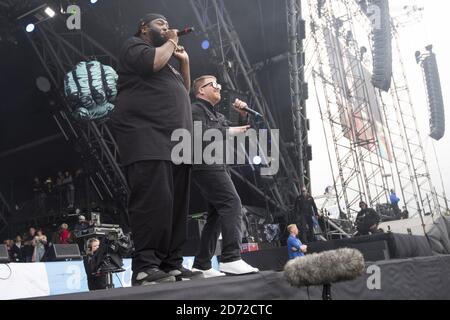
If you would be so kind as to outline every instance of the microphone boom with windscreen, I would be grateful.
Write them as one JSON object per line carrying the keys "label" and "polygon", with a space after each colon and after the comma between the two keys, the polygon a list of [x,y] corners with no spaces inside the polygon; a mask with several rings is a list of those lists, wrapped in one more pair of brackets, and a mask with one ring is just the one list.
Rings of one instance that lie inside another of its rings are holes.
{"label": "microphone boom with windscreen", "polygon": [[301,257],[288,261],[284,268],[286,280],[292,285],[296,287],[322,285],[324,286],[324,299],[331,299],[331,292],[330,288],[332,283],[354,280],[363,273],[365,266],[363,255],[357,249],[342,248],[337,250],[327,251],[320,253],[315,253]]}

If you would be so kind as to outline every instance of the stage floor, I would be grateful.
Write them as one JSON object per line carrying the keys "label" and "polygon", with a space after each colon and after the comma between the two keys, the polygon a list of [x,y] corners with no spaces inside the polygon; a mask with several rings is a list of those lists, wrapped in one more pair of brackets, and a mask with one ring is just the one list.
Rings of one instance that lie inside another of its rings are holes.
{"label": "stage floor", "polygon": [[[238,276],[229,276],[223,277],[154,285],[143,287],[120,288],[83,293],[60,295],[37,298],[34,300],[309,300],[321,300],[322,288],[318,286],[307,289],[291,287],[285,279],[284,272],[264,271],[257,274]],[[406,259],[381,261],[366,265],[364,274],[355,280],[332,285],[332,298],[336,300],[425,300],[433,299],[438,300],[450,299],[450,255],[446,256],[424,257]]]}

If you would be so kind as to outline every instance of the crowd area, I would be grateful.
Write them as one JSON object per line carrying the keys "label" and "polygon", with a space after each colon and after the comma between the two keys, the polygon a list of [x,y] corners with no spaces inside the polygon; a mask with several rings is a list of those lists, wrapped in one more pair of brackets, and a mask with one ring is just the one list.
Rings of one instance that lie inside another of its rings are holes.
{"label": "crowd area", "polygon": [[85,230],[91,226],[92,222],[88,221],[83,215],[79,215],[77,224],[70,225],[67,223],[60,224],[56,231],[46,230],[43,228],[33,226],[23,233],[16,235],[14,239],[6,239],[2,242],[7,248],[11,262],[38,262],[45,261],[53,244],[78,244],[81,253],[84,253],[85,249],[83,240],[77,239],[75,235],[77,231]]}
{"label": "crowd area", "polygon": [[32,183],[33,199],[33,209],[36,214],[44,213],[50,211],[60,211],[64,209],[73,209],[76,204],[79,208],[85,206],[86,198],[86,176],[82,169],[76,169],[73,175],[69,170],[57,172],[55,176],[49,176],[42,178],[35,176]]}

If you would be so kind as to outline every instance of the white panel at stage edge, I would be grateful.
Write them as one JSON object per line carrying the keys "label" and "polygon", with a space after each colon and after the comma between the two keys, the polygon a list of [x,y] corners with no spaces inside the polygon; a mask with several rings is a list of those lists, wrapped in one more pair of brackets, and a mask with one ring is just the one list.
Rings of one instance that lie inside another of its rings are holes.
{"label": "white panel at stage edge", "polygon": [[44,263],[12,263],[8,264],[0,264],[0,289],[0,300],[12,299],[36,297],[49,295],[50,291],[46,268]]}

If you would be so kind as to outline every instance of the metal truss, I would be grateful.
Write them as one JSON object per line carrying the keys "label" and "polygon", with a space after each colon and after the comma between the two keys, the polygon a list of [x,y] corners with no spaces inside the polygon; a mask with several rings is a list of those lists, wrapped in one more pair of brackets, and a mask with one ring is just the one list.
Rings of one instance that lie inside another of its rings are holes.
{"label": "metal truss", "polygon": [[[403,118],[405,106],[401,105],[395,95],[396,90],[395,85],[392,85],[389,94],[377,89],[377,96],[382,112],[385,125],[383,127],[392,154],[393,160],[388,162],[391,174],[386,174],[386,184],[392,186],[402,198],[404,205],[412,215],[422,212],[421,205],[422,201],[420,200],[416,182],[416,176],[411,158],[411,152],[408,138],[405,133],[404,126],[405,121],[409,121]],[[360,9],[359,3],[353,0],[345,0],[351,14],[359,27],[363,29],[367,35],[371,34],[373,21],[364,13]],[[393,78],[398,78],[401,73],[406,81],[403,64],[399,50],[396,55],[394,51],[393,58],[397,60],[393,62]],[[372,42],[370,36],[368,36],[370,50]],[[398,40],[395,36],[392,40],[396,42],[398,48]],[[392,179],[387,183],[389,177]],[[417,125],[413,123],[410,125]]]}
{"label": "metal truss", "polygon": [[[300,189],[306,185],[311,191],[310,165],[306,155],[306,148],[308,148],[308,132],[307,123],[306,100],[308,93],[307,83],[305,82],[304,75],[305,58],[303,46],[303,38],[305,27],[305,22],[302,18],[301,0],[286,0],[287,24],[289,47],[289,57],[288,55],[289,68],[291,103],[295,141],[296,155],[295,159],[298,166],[297,171],[299,174]],[[302,29],[303,35],[298,34]]]}
{"label": "metal truss", "polygon": [[361,47],[354,36],[356,33],[355,27],[352,19],[353,15],[348,4],[346,6],[348,21],[348,30],[345,39],[348,49],[347,59],[352,71],[353,89],[350,93],[353,103],[353,114],[356,120],[361,121],[361,126],[359,130],[356,124],[357,136],[363,148],[360,148],[360,155],[361,163],[366,173],[366,184],[368,192],[368,200],[371,205],[379,204],[383,201],[388,202],[388,186],[384,179],[386,172],[385,165],[381,151],[382,136],[384,132],[382,132],[382,117],[378,110],[380,110],[379,102],[374,98],[375,94],[375,90],[369,81],[370,76],[364,68],[361,53]]}
{"label": "metal truss", "polygon": [[[336,192],[338,199],[343,199],[345,208],[341,208],[350,216],[355,213],[356,204],[361,200],[365,200],[369,205],[375,205],[387,200],[387,187],[383,178],[386,174],[384,165],[380,150],[377,126],[371,104],[367,76],[362,64],[356,39],[352,37],[354,30],[352,19],[345,6],[339,7],[339,17],[334,12],[335,2],[322,3],[309,1],[310,18],[313,38],[315,42],[314,53],[318,58],[318,67],[313,70],[314,83],[317,90],[319,77],[324,95],[324,99],[319,99],[317,91],[318,102],[324,121],[324,130],[329,140],[333,141],[337,170],[333,170]],[[332,146],[328,145],[329,151]]]}
{"label": "metal truss", "polygon": [[[206,38],[213,44],[221,44],[218,46],[213,46],[210,50],[213,61],[218,66],[221,78],[231,90],[249,91],[251,100],[250,103],[255,106],[257,110],[265,116],[265,125],[269,129],[278,127],[275,122],[258,82],[253,67],[250,63],[243,47],[241,43],[237,32],[234,28],[230,17],[222,0],[213,0],[209,1],[201,0],[189,0],[200,27]],[[271,190],[272,195],[271,200],[276,202],[279,208],[282,208],[286,213],[292,206],[296,198],[299,194],[297,184],[300,180],[300,176],[294,165],[287,149],[287,144],[280,139],[278,147],[280,151],[280,170],[275,179],[276,182]],[[234,174],[239,176],[238,172],[234,170]],[[255,189],[259,187],[254,185]]]}
{"label": "metal truss", "polygon": [[[387,130],[391,130],[390,138],[392,142],[392,151],[397,150],[394,160],[396,167],[396,179],[402,189],[404,203],[409,211],[420,214],[425,211],[426,206],[433,214],[441,214],[446,205],[439,202],[439,198],[433,184],[427,162],[425,151],[423,147],[423,143],[413,105],[411,95],[400,48],[396,24],[391,18],[391,25],[393,36],[394,47],[393,58],[393,86],[390,91],[390,95],[378,91],[378,93],[385,109],[386,119],[394,126],[386,126]],[[370,19],[359,10],[357,2],[353,0],[344,0],[349,7],[353,7],[354,17],[358,17],[362,27],[366,27],[371,25]],[[400,144],[399,137],[404,141]],[[415,200],[415,207],[412,206]]]}
{"label": "metal truss", "polygon": [[73,111],[63,95],[64,76],[78,63],[82,61],[96,60],[113,67],[117,62],[117,58],[93,39],[81,31],[57,32],[52,24],[56,22],[52,20],[40,24],[35,32],[27,35],[30,42],[41,63],[48,75],[61,104],[52,116],[67,141],[74,143],[82,152],[82,158],[92,166],[89,174],[92,185],[98,194],[101,200],[113,200],[121,211],[126,214],[126,204],[128,192],[126,181],[118,163],[119,152],[115,141],[105,121],[91,121],[84,123],[77,122],[72,116]]}
{"label": "metal truss", "polygon": [[389,143],[392,153],[394,159],[393,164],[395,167],[390,170],[397,173],[392,178],[392,186],[402,196],[402,201],[409,212],[414,213],[420,210],[418,194],[415,187],[414,171],[410,163],[409,150],[407,141],[403,129],[403,123],[398,105],[391,99],[384,97],[384,95],[379,92],[379,97],[381,102],[383,115],[385,122],[385,130],[389,139]]}
{"label": "metal truss", "polygon": [[[395,189],[400,195],[405,206],[410,213],[420,212],[420,202],[416,188],[414,170],[411,164],[409,146],[403,128],[403,122],[402,115],[399,104],[394,101],[392,92],[394,89],[392,85],[390,93],[385,93],[380,90],[376,90],[377,101],[381,110],[384,123],[382,127],[389,149],[392,154],[392,161],[384,161],[386,166],[386,170],[391,172],[384,175],[386,184],[389,188]],[[348,12],[358,26],[367,36],[370,50],[368,54],[372,51],[372,43],[371,39],[372,27],[372,23],[366,13],[362,12],[359,4],[353,0],[345,0]],[[396,70],[400,67],[399,63],[394,62],[394,77],[397,73]]]}
{"label": "metal truss", "polygon": [[[401,52],[397,38],[398,36],[394,28],[395,47],[397,52],[396,56],[399,69],[394,75],[393,80],[394,87],[391,91],[394,100],[397,104],[402,121],[404,134],[407,142],[410,158],[410,162],[414,173],[413,177],[416,185],[417,196],[419,201],[419,212],[426,212],[426,205],[431,209],[432,215],[437,214],[442,214],[441,207],[437,194],[432,181],[423,144],[421,135],[418,128],[417,117],[416,117],[403,62],[401,56]],[[432,207],[428,205],[426,198],[431,198],[432,203]]]}
{"label": "metal truss", "polygon": [[[318,57],[318,65],[313,72],[314,84],[318,85],[317,77],[321,79],[327,114],[320,105],[325,128],[326,135],[332,136],[338,169],[335,185],[338,199],[343,198],[348,213],[352,211],[351,207],[356,203],[356,197],[349,195],[359,191],[361,197],[365,196],[372,205],[387,195],[389,188],[398,189],[409,212],[423,214],[426,203],[433,213],[441,213],[444,206],[439,203],[439,199],[431,180],[414,110],[396,33],[394,28],[394,40],[397,51],[393,56],[394,62],[393,86],[388,94],[377,90],[372,93],[370,86],[365,85],[365,73],[357,59],[359,46],[356,41],[354,24],[358,24],[358,28],[365,30],[368,41],[368,56],[372,51],[370,35],[372,31],[370,18],[365,15],[355,0],[342,0],[325,3],[309,2],[313,35],[316,45],[314,54]],[[357,124],[351,119],[345,119],[343,115],[350,114],[353,120],[361,120],[357,110],[362,109],[369,98],[380,108],[384,124],[377,130],[373,126],[375,113],[366,109],[368,123],[360,126],[356,133],[352,127]],[[357,143],[349,144],[343,137],[358,142],[357,137],[367,135],[375,140],[366,142],[375,145],[380,142],[380,133],[384,137],[392,155],[392,159],[383,158],[378,148],[361,150]],[[346,57],[344,42],[348,45],[353,44],[353,51]],[[352,58],[359,72],[349,72]],[[341,27],[346,27],[346,32],[336,32],[336,22]],[[338,19],[333,13],[333,5],[340,9]],[[364,91],[356,89],[359,85]],[[392,177],[392,181],[388,181],[387,177]],[[320,17],[318,4],[321,6]],[[349,83],[354,83],[353,90]],[[327,62],[323,57],[329,57]],[[334,37],[332,30],[337,33]],[[322,22],[327,18],[327,23]],[[362,54],[359,60],[363,60]]]}
{"label": "metal truss", "polygon": [[[347,107],[345,99],[345,94],[346,90],[337,84],[340,78],[339,65],[343,64],[339,56],[328,56],[328,51],[333,52],[333,46],[330,38],[330,30],[323,26],[318,26],[312,21],[313,35],[315,43],[314,50],[318,58],[318,65],[312,72],[314,85],[316,90],[316,96],[323,123],[326,139],[332,143],[327,143],[328,151],[330,155],[330,163],[334,177],[336,194],[339,204],[339,199],[343,199],[345,207],[340,208],[350,215],[350,210],[356,205],[360,198],[360,192],[363,188],[363,181],[359,172],[359,166],[357,162],[357,156],[348,139],[345,139],[345,134],[350,132],[350,128],[341,124],[342,115],[347,112]],[[336,158],[337,166],[337,171],[333,170],[333,163],[335,163],[331,157],[333,151]],[[322,91],[323,95],[317,91],[319,87]],[[323,100],[318,98],[323,96]],[[321,30],[318,28],[325,28]]]}
{"label": "metal truss", "polygon": [[7,218],[10,214],[11,211],[9,206],[6,200],[1,192],[0,193],[0,236],[4,230],[5,231],[8,226],[8,222]]}

